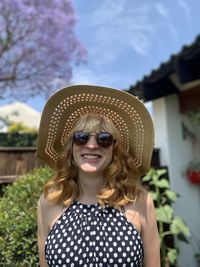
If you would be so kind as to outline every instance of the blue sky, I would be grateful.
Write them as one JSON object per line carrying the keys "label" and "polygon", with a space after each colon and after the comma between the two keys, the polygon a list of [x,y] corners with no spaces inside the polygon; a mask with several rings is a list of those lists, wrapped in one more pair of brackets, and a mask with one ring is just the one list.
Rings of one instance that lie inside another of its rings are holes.
{"label": "blue sky", "polygon": [[[115,87],[121,89],[127,89],[138,81],[142,79],[144,75],[148,75],[152,70],[158,68],[161,63],[167,61],[172,55],[177,53],[182,49],[183,45],[190,45],[200,33],[200,18],[199,14],[200,6],[200,0],[125,0],[74,0],[73,2],[77,18],[77,25],[75,30],[77,35],[88,51],[88,63],[74,68],[73,83],[82,83],[95,84]],[[43,108],[45,100],[40,97],[37,97],[26,102],[40,112]],[[0,105],[3,105],[1,100]]]}

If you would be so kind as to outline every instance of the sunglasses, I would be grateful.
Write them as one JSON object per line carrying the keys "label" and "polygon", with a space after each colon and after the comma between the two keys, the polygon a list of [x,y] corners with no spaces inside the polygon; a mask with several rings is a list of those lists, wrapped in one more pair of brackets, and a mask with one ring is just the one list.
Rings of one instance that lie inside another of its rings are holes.
{"label": "sunglasses", "polygon": [[95,136],[96,141],[99,146],[105,148],[107,148],[113,144],[114,140],[112,134],[107,132],[102,132],[94,134],[87,133],[82,131],[75,131],[73,134],[73,141],[77,146],[81,146],[87,144],[91,136]]}

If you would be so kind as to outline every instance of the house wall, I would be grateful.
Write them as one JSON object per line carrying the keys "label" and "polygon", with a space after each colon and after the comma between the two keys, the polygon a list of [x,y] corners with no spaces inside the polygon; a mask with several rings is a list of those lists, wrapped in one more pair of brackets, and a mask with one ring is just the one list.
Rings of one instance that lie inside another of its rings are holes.
{"label": "house wall", "polygon": [[178,266],[185,267],[197,267],[197,265],[194,256],[195,253],[199,252],[198,242],[200,246],[200,185],[191,184],[184,175],[184,171],[189,161],[198,155],[199,147],[193,144],[191,138],[183,139],[182,121],[189,127],[191,126],[185,115],[180,114],[179,109],[179,101],[178,96],[174,94],[157,100],[153,101],[153,114],[156,134],[155,141],[156,147],[160,148],[161,165],[167,165],[169,169],[169,173],[171,186],[171,189],[180,194],[180,196],[174,205],[175,215],[180,216],[185,222],[190,229],[191,233],[190,244],[186,244],[176,240],[176,244],[180,250],[178,261]]}

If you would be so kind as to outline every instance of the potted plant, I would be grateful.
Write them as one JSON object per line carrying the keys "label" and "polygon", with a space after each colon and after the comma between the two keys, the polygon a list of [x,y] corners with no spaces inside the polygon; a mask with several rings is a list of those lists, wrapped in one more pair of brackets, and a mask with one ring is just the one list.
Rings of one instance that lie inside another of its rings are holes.
{"label": "potted plant", "polygon": [[194,161],[195,162],[191,161],[188,166],[186,171],[186,175],[190,182],[194,184],[200,184],[200,162]]}

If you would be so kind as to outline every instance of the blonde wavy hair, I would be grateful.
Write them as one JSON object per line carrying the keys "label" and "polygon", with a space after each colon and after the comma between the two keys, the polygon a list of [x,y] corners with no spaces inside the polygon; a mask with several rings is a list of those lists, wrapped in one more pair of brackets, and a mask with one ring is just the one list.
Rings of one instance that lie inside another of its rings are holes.
{"label": "blonde wavy hair", "polygon": [[104,172],[104,184],[97,197],[101,206],[109,205],[110,206],[121,207],[134,202],[136,197],[142,190],[140,183],[140,175],[133,158],[129,153],[124,150],[119,131],[114,125],[111,120],[103,116],[94,114],[88,114],[81,117],[75,124],[70,134],[66,140],[63,150],[58,159],[54,177],[48,181],[44,187],[44,195],[50,202],[57,203],[61,203],[67,206],[71,204],[75,200],[80,196],[80,190],[77,179],[78,170],[73,158],[73,141],[72,136],[74,131],[82,131],[96,133],[94,132],[106,131],[111,133],[115,141],[113,147],[113,160]]}

